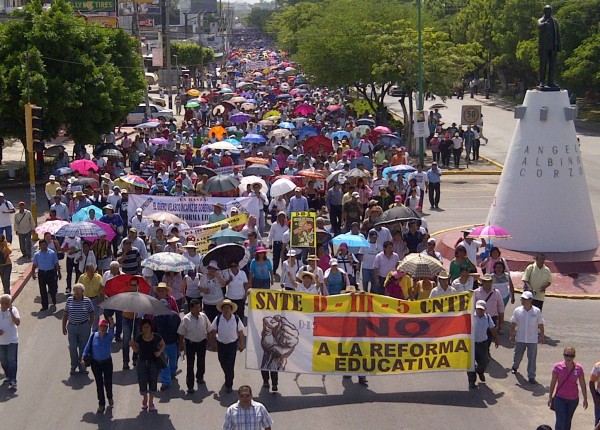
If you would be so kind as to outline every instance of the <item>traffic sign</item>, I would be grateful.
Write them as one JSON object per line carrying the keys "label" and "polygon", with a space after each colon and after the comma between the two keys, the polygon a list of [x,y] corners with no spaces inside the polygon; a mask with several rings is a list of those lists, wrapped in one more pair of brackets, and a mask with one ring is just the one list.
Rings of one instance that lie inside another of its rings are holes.
{"label": "traffic sign", "polygon": [[461,125],[475,125],[480,123],[481,119],[481,105],[463,105],[462,108],[461,121]]}

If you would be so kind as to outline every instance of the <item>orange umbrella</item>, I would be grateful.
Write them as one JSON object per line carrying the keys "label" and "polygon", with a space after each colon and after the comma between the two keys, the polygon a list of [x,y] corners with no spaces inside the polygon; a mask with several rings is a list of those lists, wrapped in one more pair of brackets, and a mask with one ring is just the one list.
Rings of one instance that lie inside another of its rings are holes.
{"label": "orange umbrella", "polygon": [[256,157],[249,157],[244,160],[247,164],[247,165],[252,164],[258,164],[267,165],[270,163],[269,162],[266,158]]}
{"label": "orange umbrella", "polygon": [[219,125],[218,125],[211,128],[208,133],[208,134],[211,138],[213,134],[214,133],[217,138],[223,139],[228,136],[227,135],[227,130],[221,126]]}
{"label": "orange umbrella", "polygon": [[307,169],[308,170],[302,170],[297,173],[297,175],[303,177],[318,180],[325,180],[326,178],[324,175]]}

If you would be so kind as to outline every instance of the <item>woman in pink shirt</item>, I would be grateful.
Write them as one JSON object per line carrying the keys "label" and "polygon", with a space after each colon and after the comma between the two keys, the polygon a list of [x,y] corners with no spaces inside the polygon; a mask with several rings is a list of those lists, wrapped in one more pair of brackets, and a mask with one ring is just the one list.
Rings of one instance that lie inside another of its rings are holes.
{"label": "woman in pink shirt", "polygon": [[570,430],[572,418],[579,402],[577,382],[579,382],[584,399],[582,408],[587,409],[588,404],[586,387],[584,373],[582,367],[574,361],[576,353],[574,347],[566,347],[563,353],[564,360],[554,365],[549,393],[548,405],[550,408],[554,394],[554,408],[556,419],[555,426],[555,430]]}

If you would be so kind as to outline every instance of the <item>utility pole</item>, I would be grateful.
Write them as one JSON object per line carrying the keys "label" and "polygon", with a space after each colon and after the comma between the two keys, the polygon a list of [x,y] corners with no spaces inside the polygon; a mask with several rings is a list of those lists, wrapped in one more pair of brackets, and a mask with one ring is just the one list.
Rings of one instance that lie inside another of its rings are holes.
{"label": "utility pole", "polygon": [[[141,37],[139,23],[138,11],[139,3],[134,1],[133,4],[133,13],[132,30],[133,34],[137,41],[138,48],[142,65],[142,70],[146,73],[146,68],[143,55],[143,51],[141,45]],[[146,81],[146,77],[144,76],[145,85],[144,96],[145,110],[148,117],[150,116],[149,100],[148,91],[148,85]]]}
{"label": "utility pole", "polygon": [[[43,108],[37,106],[30,103],[26,103],[25,106],[26,143],[27,153],[29,153],[28,162],[30,189],[30,200],[31,212],[35,223],[37,226],[37,206],[35,170],[34,143],[37,142],[43,145],[42,137],[43,117]],[[37,236],[34,231],[32,238],[33,240],[37,240]]]}
{"label": "utility pole", "polygon": [[[423,80],[423,54],[422,31],[422,0],[417,0],[418,12],[418,101],[417,99],[418,107],[418,111],[422,111],[424,107]],[[419,163],[424,166],[424,140],[421,136],[419,139]]]}
{"label": "utility pole", "polygon": [[163,63],[166,67],[167,94],[168,96],[168,108],[171,109],[173,108],[172,92],[171,71],[170,39],[170,28],[169,19],[170,15],[169,10],[169,0],[161,0],[161,17],[162,25],[161,29],[163,45],[163,55],[165,60]]}

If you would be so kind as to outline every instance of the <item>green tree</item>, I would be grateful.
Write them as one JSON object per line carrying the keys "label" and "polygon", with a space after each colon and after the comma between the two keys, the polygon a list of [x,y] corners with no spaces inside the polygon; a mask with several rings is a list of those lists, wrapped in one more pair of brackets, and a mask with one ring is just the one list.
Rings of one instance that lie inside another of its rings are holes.
{"label": "green tree", "polygon": [[257,29],[263,35],[266,31],[266,24],[271,18],[275,11],[258,7],[253,7],[250,13],[245,17],[245,21],[247,25],[251,28]]}
{"label": "green tree", "polygon": [[298,44],[300,40],[299,33],[311,23],[313,19],[322,14],[323,10],[319,5],[311,2],[301,2],[297,4],[283,8],[280,12],[273,14],[272,18],[267,22],[266,31],[276,39],[279,48],[291,54],[296,54],[298,51]]}
{"label": "green tree", "polygon": [[28,100],[45,108],[44,139],[57,136],[60,127],[65,127],[76,143],[84,144],[96,144],[101,134],[111,130],[142,100],[145,84],[137,42],[119,29],[110,29],[87,25],[83,20],[74,16],[72,7],[64,0],[56,0],[48,11],[43,11],[40,0],[34,0],[14,15],[20,18],[0,27],[0,63],[3,69],[0,78],[0,88],[7,89],[1,93],[0,114],[0,135],[18,137],[24,142],[24,105]]}
{"label": "green tree", "polygon": [[565,69],[563,77],[567,85],[573,90],[582,94],[588,91],[600,94],[600,25],[597,33],[584,40],[573,52],[571,56],[565,61]]}
{"label": "green tree", "polygon": [[194,43],[178,42],[171,42],[171,56],[173,64],[177,60],[178,64],[190,67],[205,64],[214,60],[214,52],[211,48],[204,47]]}

